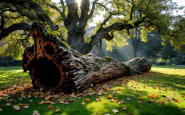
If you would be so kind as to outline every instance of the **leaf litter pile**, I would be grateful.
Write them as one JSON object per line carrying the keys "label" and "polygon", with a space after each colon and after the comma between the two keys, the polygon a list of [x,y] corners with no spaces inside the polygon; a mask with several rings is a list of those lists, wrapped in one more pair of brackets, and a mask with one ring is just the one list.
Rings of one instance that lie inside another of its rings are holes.
{"label": "leaf litter pile", "polygon": [[[176,89],[173,93],[173,87],[167,85],[161,81],[159,76],[158,78],[158,73],[150,72],[143,75],[132,76],[128,76],[116,79],[106,82],[94,85],[83,92],[78,92],[70,94],[66,94],[62,93],[58,94],[54,94],[51,92],[44,92],[46,93],[41,92],[42,88],[40,91],[32,89],[32,85],[30,80],[26,83],[21,83],[21,78],[15,85],[7,85],[3,86],[0,90],[0,101],[4,101],[6,104],[0,104],[0,115],[4,107],[8,107],[15,111],[23,111],[28,110],[33,103],[37,105],[47,105],[47,111],[53,110],[56,113],[60,113],[62,112],[60,107],[58,107],[60,104],[69,105],[80,99],[80,103],[75,103],[81,106],[85,106],[91,103],[95,103],[99,104],[105,100],[109,103],[106,104],[113,104],[115,105],[109,108],[113,109],[106,111],[108,112],[102,113],[100,109],[99,111],[95,110],[93,114],[101,114],[105,115],[118,114],[127,113],[125,114],[131,115],[136,114],[130,106],[134,106],[138,109],[141,110],[153,104],[153,107],[157,106],[174,105],[183,113],[185,114],[185,92],[176,95],[176,93],[181,90]],[[39,110],[35,107],[34,111],[32,111],[32,114],[39,115]],[[184,83],[185,79],[181,78],[178,82],[180,85],[181,81]],[[38,97],[41,101],[33,100]],[[169,76],[171,77],[167,78],[173,81],[173,77]],[[146,112],[146,114],[152,114],[152,112]],[[29,101],[21,101],[25,99]],[[168,75],[164,77],[169,77]]]}

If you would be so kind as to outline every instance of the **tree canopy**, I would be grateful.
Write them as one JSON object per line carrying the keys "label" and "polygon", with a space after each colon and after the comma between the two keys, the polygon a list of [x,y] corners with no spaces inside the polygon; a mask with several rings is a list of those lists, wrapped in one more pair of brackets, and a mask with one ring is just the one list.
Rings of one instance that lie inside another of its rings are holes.
{"label": "tree canopy", "polygon": [[[102,39],[109,41],[110,47],[114,47],[120,44],[124,45],[124,40],[120,42],[120,36],[118,35],[118,31],[124,38],[128,38],[133,30],[141,28],[140,33],[142,40],[145,40],[148,33],[154,30],[159,30],[161,37],[170,39],[172,44],[178,49],[182,49],[181,46],[185,46],[185,42],[180,42],[184,40],[183,34],[184,28],[183,24],[185,19],[181,16],[173,16],[173,11],[177,10],[182,9],[182,7],[178,7],[176,3],[172,2],[172,0],[81,0],[81,4],[77,4],[76,0],[60,0],[59,4],[54,3],[50,0],[44,0],[40,1],[36,0],[1,0],[0,3],[0,40],[4,39],[5,41],[9,41],[13,36],[20,40],[21,37],[14,36],[14,34],[21,35],[25,37],[21,40],[28,40],[22,43],[27,47],[26,43],[28,42],[30,27],[31,23],[35,22],[42,22],[44,26],[49,28],[48,30],[58,36],[64,40],[74,49],[82,53],[88,53],[95,56],[99,55],[102,44]],[[97,23],[96,28],[93,34],[87,41],[84,36],[89,23],[93,21],[93,18],[97,15],[101,15],[102,11],[104,19],[102,22]],[[30,45],[31,41],[30,42],[28,45]]]}

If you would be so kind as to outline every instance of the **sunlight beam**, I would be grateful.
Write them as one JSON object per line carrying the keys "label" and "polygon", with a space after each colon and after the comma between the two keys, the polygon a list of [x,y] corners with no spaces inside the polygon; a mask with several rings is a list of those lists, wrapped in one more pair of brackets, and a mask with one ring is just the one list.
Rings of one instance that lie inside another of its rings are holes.
{"label": "sunlight beam", "polygon": [[74,0],[77,2],[78,6],[82,5],[81,4],[81,0]]}

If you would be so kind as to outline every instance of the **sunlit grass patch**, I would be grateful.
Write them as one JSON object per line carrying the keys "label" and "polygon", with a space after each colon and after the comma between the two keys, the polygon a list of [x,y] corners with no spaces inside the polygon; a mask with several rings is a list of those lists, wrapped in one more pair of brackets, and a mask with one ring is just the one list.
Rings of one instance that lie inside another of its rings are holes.
{"label": "sunlit grass patch", "polygon": [[[9,115],[13,114],[17,115],[28,114],[32,114],[34,110],[38,110],[41,115],[49,115],[53,114],[60,115],[102,115],[106,114],[115,115],[126,115],[130,114],[139,115],[181,115],[185,114],[184,110],[185,106],[185,68],[181,67],[161,66],[153,66],[152,71],[143,75],[131,76],[127,76],[104,83],[99,84],[90,89],[85,93],[80,94],[80,96],[66,95],[61,95],[57,96],[48,102],[52,102],[53,103],[39,104],[45,101],[46,95],[41,93],[37,95],[37,92],[27,92],[31,94],[25,94],[24,90],[22,89],[24,84],[26,83],[25,87],[31,83],[30,76],[26,73],[23,72],[21,67],[12,67],[0,68],[0,108],[3,111],[0,111],[0,115]],[[29,108],[18,111],[13,109],[13,105],[20,105],[23,104],[29,104]],[[13,93],[6,97],[2,96],[10,88],[15,85],[20,88],[15,89],[15,94]],[[55,110],[59,107],[60,112],[56,114]],[[21,97],[21,93],[27,96],[25,98]],[[70,99],[75,100],[66,104]],[[52,106],[52,108],[48,110],[48,106]],[[63,99],[66,103],[61,103]],[[118,114],[114,112],[119,111]],[[10,103],[11,105],[7,104]]]}

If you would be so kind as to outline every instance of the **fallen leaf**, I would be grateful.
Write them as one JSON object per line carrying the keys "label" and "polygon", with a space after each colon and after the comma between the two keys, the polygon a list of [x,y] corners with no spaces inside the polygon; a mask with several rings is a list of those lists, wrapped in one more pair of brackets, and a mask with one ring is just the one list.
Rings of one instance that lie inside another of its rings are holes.
{"label": "fallen leaf", "polygon": [[40,115],[40,113],[36,110],[34,110],[32,114],[33,115]]}
{"label": "fallen leaf", "polygon": [[127,100],[131,100],[132,99],[127,97]]}
{"label": "fallen leaf", "polygon": [[20,104],[20,107],[25,108],[29,108],[29,104]]}
{"label": "fallen leaf", "polygon": [[117,103],[119,101],[117,97],[116,100]]}
{"label": "fallen leaf", "polygon": [[8,87],[4,86],[1,88],[5,89]]}
{"label": "fallen leaf", "polygon": [[174,101],[178,103],[179,102],[176,98]]}
{"label": "fallen leaf", "polygon": [[87,98],[86,97],[85,102],[90,102],[90,100],[91,99]]}
{"label": "fallen leaf", "polygon": [[120,105],[125,104],[123,100],[122,100],[117,103]]}
{"label": "fallen leaf", "polygon": [[117,113],[120,111],[116,109],[115,109],[113,110],[112,111],[112,112]]}
{"label": "fallen leaf", "polygon": [[128,110],[128,108],[122,108],[122,110]]}
{"label": "fallen leaf", "polygon": [[101,98],[96,98],[96,101],[99,102],[101,101]]}
{"label": "fallen leaf", "polygon": [[164,102],[164,100],[157,100],[156,103],[159,104],[163,104]]}
{"label": "fallen leaf", "polygon": [[22,108],[18,105],[13,105],[14,110],[18,110],[17,111],[21,109]]}
{"label": "fallen leaf", "polygon": [[111,90],[111,88],[107,88],[107,90]]}
{"label": "fallen leaf", "polygon": [[139,101],[143,101],[143,98],[141,97],[140,96]]}
{"label": "fallen leaf", "polygon": [[113,97],[111,94],[110,95],[109,94],[107,98],[110,99]]}
{"label": "fallen leaf", "polygon": [[49,110],[53,108],[52,104],[51,106],[50,104],[48,107]]}
{"label": "fallen leaf", "polygon": [[51,101],[50,100],[46,100],[45,103],[46,104],[51,104]]}
{"label": "fallen leaf", "polygon": [[11,106],[11,103],[6,103],[6,106]]}
{"label": "fallen leaf", "polygon": [[115,102],[115,99],[111,99],[110,102]]}
{"label": "fallen leaf", "polygon": [[61,111],[58,107],[55,111],[57,113],[59,113]]}
{"label": "fallen leaf", "polygon": [[60,100],[61,105],[63,103],[65,103],[65,100]]}
{"label": "fallen leaf", "polygon": [[157,95],[153,94],[149,97],[153,99],[157,97],[155,96]]}
{"label": "fallen leaf", "polygon": [[115,89],[118,91],[119,91],[122,89],[120,88]]}
{"label": "fallen leaf", "polygon": [[164,88],[164,91],[167,91],[168,89],[169,88]]}

